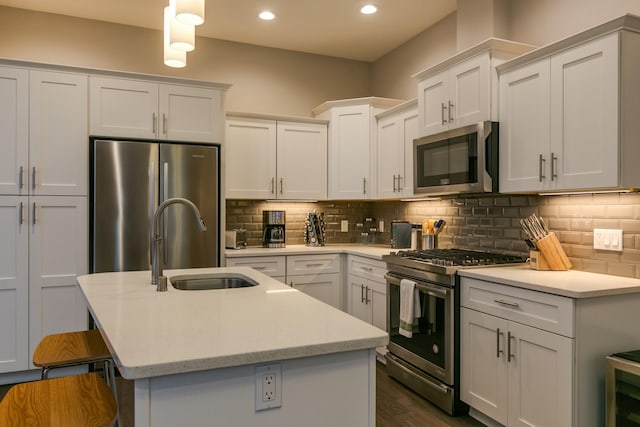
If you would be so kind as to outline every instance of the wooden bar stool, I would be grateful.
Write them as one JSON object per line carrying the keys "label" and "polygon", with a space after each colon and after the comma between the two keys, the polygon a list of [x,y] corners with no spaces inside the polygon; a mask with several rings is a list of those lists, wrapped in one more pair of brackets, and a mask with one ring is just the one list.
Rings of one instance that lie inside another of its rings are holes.
{"label": "wooden bar stool", "polygon": [[84,374],[68,376],[19,384],[11,387],[0,403],[0,427],[35,426],[95,427],[110,426],[115,422],[117,413],[116,401],[112,392],[103,379],[96,372]]}
{"label": "wooden bar stool", "polygon": [[42,368],[41,379],[46,380],[51,369],[82,365],[88,365],[100,363],[104,364],[104,376],[110,387],[117,402],[117,391],[114,364],[110,353],[98,329],[91,330],[56,334],[45,336],[38,345],[33,354],[33,364]]}

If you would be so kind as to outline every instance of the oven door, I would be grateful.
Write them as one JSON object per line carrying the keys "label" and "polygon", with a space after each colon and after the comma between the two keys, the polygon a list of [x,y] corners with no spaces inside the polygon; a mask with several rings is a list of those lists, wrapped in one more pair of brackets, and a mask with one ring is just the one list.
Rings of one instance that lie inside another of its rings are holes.
{"label": "oven door", "polygon": [[387,280],[387,323],[390,340],[388,347],[389,352],[408,363],[449,385],[453,385],[454,350],[453,346],[454,318],[454,305],[453,288],[448,287],[425,281],[418,280],[414,277],[408,278],[416,282],[421,310],[421,315],[414,324],[412,339],[399,334],[400,310],[400,280],[405,277],[393,272],[388,272],[385,276]]}

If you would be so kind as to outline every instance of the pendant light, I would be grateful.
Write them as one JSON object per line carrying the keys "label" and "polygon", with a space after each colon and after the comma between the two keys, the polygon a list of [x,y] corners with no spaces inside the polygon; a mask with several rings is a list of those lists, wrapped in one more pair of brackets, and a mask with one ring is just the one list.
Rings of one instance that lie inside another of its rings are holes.
{"label": "pendant light", "polygon": [[174,18],[170,6],[164,7],[164,61],[165,65],[175,68],[181,68],[186,66],[186,52],[172,48],[170,44],[170,34],[171,22]]}
{"label": "pendant light", "polygon": [[171,13],[171,17],[169,29],[169,41],[171,48],[187,52],[193,51],[195,48],[195,26],[181,22],[176,19],[175,14],[176,0],[171,0],[169,6]]}
{"label": "pendant light", "polygon": [[175,3],[175,15],[177,20],[183,23],[195,26],[200,25],[204,22],[205,12],[205,0],[171,0],[171,3]]}

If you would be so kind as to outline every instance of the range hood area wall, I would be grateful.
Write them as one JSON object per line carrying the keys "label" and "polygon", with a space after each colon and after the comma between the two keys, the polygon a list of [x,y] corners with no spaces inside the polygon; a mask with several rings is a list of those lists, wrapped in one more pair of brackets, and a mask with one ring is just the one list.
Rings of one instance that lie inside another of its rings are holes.
{"label": "range hood area wall", "polygon": [[[403,202],[397,201],[328,201],[313,203],[270,203],[252,200],[227,200],[226,211],[227,229],[247,228],[250,246],[261,246],[262,220],[262,210],[275,209],[287,211],[287,244],[303,244],[304,219],[307,212],[314,210],[325,213],[327,244],[357,243],[359,235],[354,226],[368,217],[385,220],[385,231],[377,235],[376,244],[389,245],[391,221],[397,218],[420,224],[424,218],[444,218],[448,224],[439,236],[439,248],[455,247],[527,254],[528,249],[522,239],[520,219],[535,213],[543,217],[558,236],[575,270],[629,277],[640,278],[640,194],[634,193],[549,196],[523,195],[461,195],[434,201]],[[623,229],[623,252],[593,250],[593,228]],[[339,232],[342,219],[349,221],[349,233]]]}

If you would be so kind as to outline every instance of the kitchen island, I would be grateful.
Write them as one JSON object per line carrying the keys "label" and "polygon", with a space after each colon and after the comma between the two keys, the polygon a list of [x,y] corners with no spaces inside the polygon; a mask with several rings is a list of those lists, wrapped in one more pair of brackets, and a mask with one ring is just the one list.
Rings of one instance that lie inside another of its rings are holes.
{"label": "kitchen island", "polygon": [[[212,426],[276,426],[289,425],[324,426],[328,425],[375,426],[375,347],[388,344],[388,336],[385,332],[285,285],[261,273],[245,267],[207,269],[167,270],[164,274],[170,279],[178,275],[209,272],[240,274],[259,283],[254,287],[200,291],[180,291],[169,285],[167,292],[158,292],[150,283],[150,271],[85,275],[78,278],[81,290],[123,377],[135,382],[135,426],[207,425]],[[280,407],[261,410],[261,381],[256,381],[264,365],[275,366],[280,382],[276,389],[282,402]]]}

